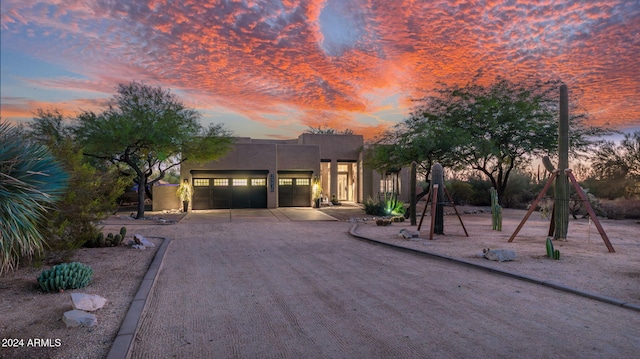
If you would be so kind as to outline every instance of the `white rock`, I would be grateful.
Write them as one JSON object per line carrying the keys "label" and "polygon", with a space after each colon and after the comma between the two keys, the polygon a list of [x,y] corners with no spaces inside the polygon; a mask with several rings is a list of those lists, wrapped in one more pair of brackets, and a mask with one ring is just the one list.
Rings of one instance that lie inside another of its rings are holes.
{"label": "white rock", "polygon": [[88,327],[92,327],[97,325],[97,320],[96,316],[90,313],[80,310],[73,309],[75,310],[68,311],[63,314],[63,321],[67,327],[77,327],[81,326]]}
{"label": "white rock", "polygon": [[415,239],[419,237],[420,236],[420,232],[406,229],[401,229],[399,232],[399,236],[404,238],[407,239]]}
{"label": "white rock", "polygon": [[139,234],[135,234],[134,237],[134,241],[138,244],[140,244],[147,247],[155,247],[155,244],[147,239],[143,236]]}
{"label": "white rock", "polygon": [[91,312],[102,308],[106,304],[107,300],[99,295],[92,295],[81,293],[71,293],[72,302],[72,306],[74,309],[87,311]]}
{"label": "white rock", "polygon": [[505,261],[511,261],[515,259],[516,255],[515,251],[511,250],[501,249],[497,249],[499,250],[489,250],[484,253],[484,257],[489,260],[498,261],[500,262]]}
{"label": "white rock", "polygon": [[143,250],[146,248],[144,245],[139,245],[136,244],[132,245],[133,250],[134,249]]}

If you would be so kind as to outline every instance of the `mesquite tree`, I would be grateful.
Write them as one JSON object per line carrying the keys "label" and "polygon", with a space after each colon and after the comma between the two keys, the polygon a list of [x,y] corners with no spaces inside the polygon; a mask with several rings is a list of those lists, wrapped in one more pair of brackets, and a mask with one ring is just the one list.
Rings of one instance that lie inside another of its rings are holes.
{"label": "mesquite tree", "polygon": [[132,175],[138,187],[138,207],[136,219],[144,218],[144,209],[145,189],[164,177],[165,173],[186,160],[185,154],[189,154],[189,160],[211,160],[219,157],[230,148],[231,140],[226,130],[220,125],[202,126],[199,122],[200,113],[186,106],[167,90],[157,87],[152,87],[135,82],[125,85],[120,83],[117,93],[112,99],[107,109],[101,113],[86,111],[79,115],[74,130],[77,140],[83,144],[85,155],[104,160],[120,165],[122,169]]}
{"label": "mesquite tree", "polygon": [[[558,115],[557,89],[560,81],[541,81],[533,79],[522,82],[513,82],[508,79],[498,77],[492,84],[488,85],[471,82],[465,86],[447,85],[434,91],[434,95],[419,100],[410,117],[394,128],[380,145],[393,146],[393,150],[381,151],[376,159],[376,163],[396,162],[407,165],[413,160],[420,162],[436,160],[446,167],[457,167],[469,169],[482,173],[496,189],[500,201],[503,197],[509,179],[514,170],[527,167],[531,160],[557,151]],[[595,147],[598,142],[592,139],[611,133],[605,129],[588,126],[584,123],[587,114],[574,110],[569,119],[570,126],[569,130],[570,150],[577,152]],[[389,154],[390,161],[385,161],[384,154]]]}

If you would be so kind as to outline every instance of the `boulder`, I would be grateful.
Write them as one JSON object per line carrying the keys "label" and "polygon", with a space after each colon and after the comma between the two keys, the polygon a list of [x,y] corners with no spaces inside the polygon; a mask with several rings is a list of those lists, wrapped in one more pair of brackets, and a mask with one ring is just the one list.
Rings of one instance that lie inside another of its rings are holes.
{"label": "boulder", "polygon": [[107,300],[99,295],[92,295],[81,293],[72,293],[71,296],[72,302],[72,306],[74,309],[92,312],[102,308],[106,304]]}
{"label": "boulder", "polygon": [[133,249],[144,250],[146,247],[143,245],[134,244],[133,246],[132,244],[132,247]]}
{"label": "boulder", "polygon": [[418,231],[406,229],[401,229],[399,232],[399,236],[404,238],[407,239],[412,239],[417,238],[420,236],[420,232]]}
{"label": "boulder", "polygon": [[515,259],[516,259],[516,255],[515,251],[511,250],[501,249],[497,249],[493,250],[489,249],[484,251],[484,258],[490,260],[502,262],[505,261],[511,261]]}
{"label": "boulder", "polygon": [[73,309],[75,310],[68,311],[63,314],[63,321],[67,327],[81,327],[79,326],[88,327],[92,327],[97,325],[97,320],[96,316],[90,313],[80,310]]}
{"label": "boulder", "polygon": [[155,247],[155,244],[147,239],[143,236],[139,234],[135,234],[133,238],[134,238],[135,243],[138,245],[142,245],[146,247]]}

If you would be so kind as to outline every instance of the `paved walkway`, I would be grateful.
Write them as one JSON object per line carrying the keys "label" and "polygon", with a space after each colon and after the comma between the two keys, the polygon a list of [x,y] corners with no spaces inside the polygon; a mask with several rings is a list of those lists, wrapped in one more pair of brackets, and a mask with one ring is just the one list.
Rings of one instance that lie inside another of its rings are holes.
{"label": "paved walkway", "polygon": [[640,351],[640,317],[635,312],[535,285],[363,242],[348,235],[350,224],[336,221],[283,221],[276,216],[248,216],[244,221],[232,213],[230,219],[215,221],[191,214],[170,229],[183,235],[174,237],[168,248],[156,283],[152,290],[133,345],[130,358],[374,358],[531,357],[632,358]]}

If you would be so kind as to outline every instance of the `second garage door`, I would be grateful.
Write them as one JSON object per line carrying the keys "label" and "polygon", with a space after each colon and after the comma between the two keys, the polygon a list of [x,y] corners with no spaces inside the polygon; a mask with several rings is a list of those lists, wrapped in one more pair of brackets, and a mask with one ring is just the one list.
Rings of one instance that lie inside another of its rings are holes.
{"label": "second garage door", "polygon": [[311,182],[310,178],[279,178],[278,183],[278,197],[279,201],[278,205],[281,207],[307,207],[311,206]]}

